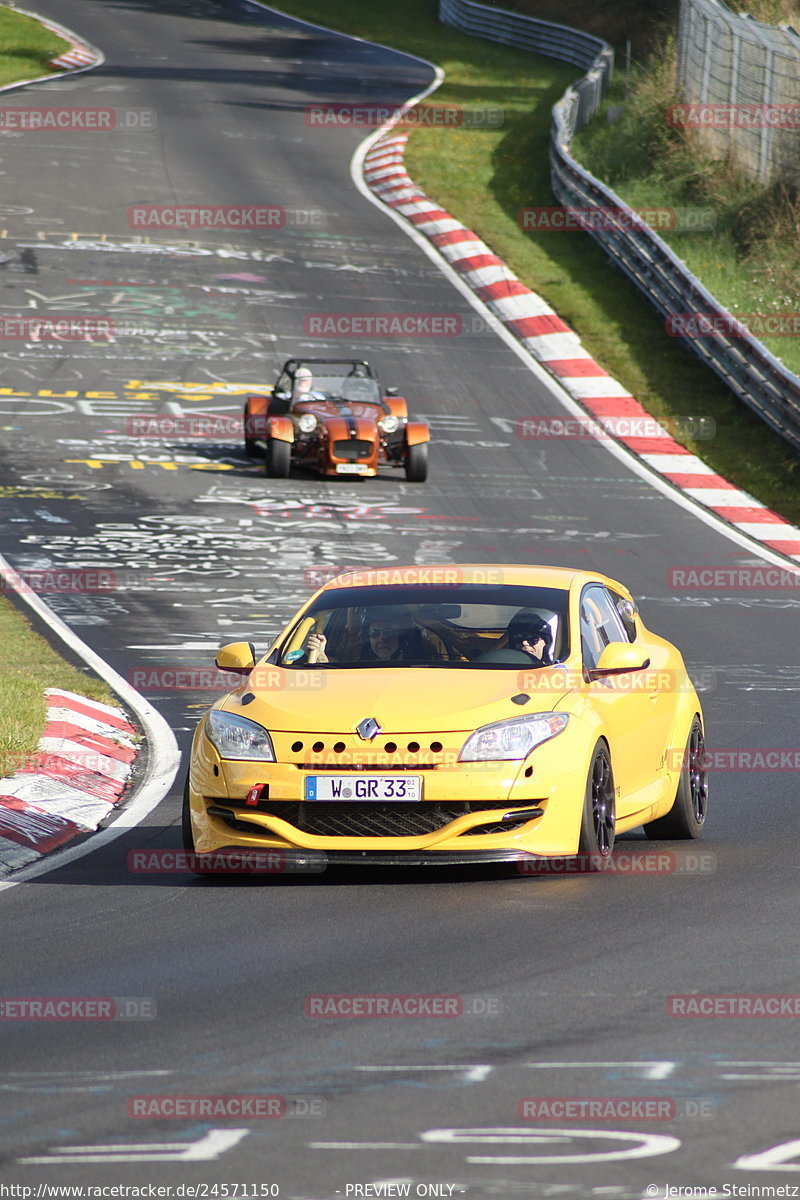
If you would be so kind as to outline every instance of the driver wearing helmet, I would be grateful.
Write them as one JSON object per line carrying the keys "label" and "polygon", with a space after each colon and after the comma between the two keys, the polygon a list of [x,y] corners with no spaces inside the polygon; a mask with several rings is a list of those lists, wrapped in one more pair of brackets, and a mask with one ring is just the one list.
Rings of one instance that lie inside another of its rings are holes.
{"label": "driver wearing helmet", "polygon": [[528,613],[521,611],[515,615],[508,626],[507,635],[507,647],[525,652],[531,658],[533,667],[552,666],[552,632],[548,623],[536,613]]}
{"label": "driver wearing helmet", "polygon": [[301,366],[295,371],[292,398],[292,404],[309,400],[324,399],[324,394],[313,389],[313,373],[306,367]]}

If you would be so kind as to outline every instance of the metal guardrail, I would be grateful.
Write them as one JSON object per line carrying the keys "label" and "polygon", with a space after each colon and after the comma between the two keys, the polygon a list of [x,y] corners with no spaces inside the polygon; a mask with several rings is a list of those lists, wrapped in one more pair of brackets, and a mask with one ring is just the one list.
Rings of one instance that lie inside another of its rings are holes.
{"label": "metal guardrail", "polygon": [[577,29],[532,18],[498,8],[489,8],[472,0],[440,0],[439,20],[463,32],[569,62],[586,70],[591,67],[599,56],[607,57],[613,66],[613,51],[604,41]]}
{"label": "metal guardrail", "polygon": [[733,393],[800,453],[800,378],[789,370],[727,312],[662,239],[636,217],[619,196],[585,170],[569,153],[572,139],[598,109],[613,68],[613,50],[605,43],[580,31],[551,24],[505,10],[489,8],[472,0],[440,0],[439,20],[466,33],[545,54],[588,68],[585,75],[569,88],[553,108],[550,140],[551,182],[556,199],[567,208],[617,210],[623,215],[618,227],[608,220],[586,230],[663,315],[708,314],[736,335],[725,332],[705,337],[684,337],[683,342],[726,383]]}

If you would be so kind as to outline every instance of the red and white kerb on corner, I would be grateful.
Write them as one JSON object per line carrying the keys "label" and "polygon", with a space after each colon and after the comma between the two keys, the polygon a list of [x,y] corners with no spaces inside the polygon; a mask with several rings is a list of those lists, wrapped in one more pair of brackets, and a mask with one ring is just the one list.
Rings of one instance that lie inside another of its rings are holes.
{"label": "red and white kerb on corner", "polygon": [[120,709],[58,689],[47,689],[47,723],[35,757],[9,779],[0,780],[0,873],[28,864],[82,834],[95,830],[123,796],[136,754],[135,730]]}

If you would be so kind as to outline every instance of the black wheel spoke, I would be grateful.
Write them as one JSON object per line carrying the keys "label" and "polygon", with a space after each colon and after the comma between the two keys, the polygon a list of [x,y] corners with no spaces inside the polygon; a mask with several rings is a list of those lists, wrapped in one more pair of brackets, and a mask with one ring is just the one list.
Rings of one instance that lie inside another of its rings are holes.
{"label": "black wheel spoke", "polygon": [[695,818],[699,823],[703,822],[705,815],[707,795],[707,787],[704,740],[702,731],[697,725],[692,731],[692,735],[690,740],[689,765],[690,789],[692,808]]}
{"label": "black wheel spoke", "polygon": [[613,782],[609,761],[605,753],[601,752],[596,758],[593,766],[591,787],[592,819],[595,837],[599,853],[605,856],[609,853],[613,844],[615,820]]}

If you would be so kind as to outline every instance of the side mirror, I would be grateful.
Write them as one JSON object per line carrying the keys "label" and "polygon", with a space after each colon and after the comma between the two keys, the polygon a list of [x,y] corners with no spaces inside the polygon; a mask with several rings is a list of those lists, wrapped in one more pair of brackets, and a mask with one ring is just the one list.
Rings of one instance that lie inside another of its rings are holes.
{"label": "side mirror", "polygon": [[283,390],[275,390],[272,394],[275,399],[282,400],[286,400],[290,399],[291,393],[287,391]]}
{"label": "side mirror", "polygon": [[236,642],[225,645],[218,650],[215,660],[215,664],[219,670],[244,675],[249,675],[255,665],[255,649],[252,642]]}
{"label": "side mirror", "polygon": [[602,652],[596,667],[588,671],[590,681],[606,677],[639,671],[649,667],[650,661],[641,647],[629,643],[615,642],[606,646]]}
{"label": "side mirror", "polygon": [[397,395],[399,391],[398,387],[386,387],[385,390],[386,395],[393,396]]}

